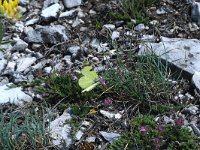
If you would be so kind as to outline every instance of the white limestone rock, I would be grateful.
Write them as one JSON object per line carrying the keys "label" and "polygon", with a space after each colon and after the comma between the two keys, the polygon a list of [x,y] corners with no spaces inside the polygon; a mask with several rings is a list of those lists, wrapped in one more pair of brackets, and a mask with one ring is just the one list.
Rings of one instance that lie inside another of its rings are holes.
{"label": "white limestone rock", "polygon": [[61,148],[63,145],[63,143],[66,147],[64,148],[66,148],[72,143],[72,139],[70,134],[71,130],[71,128],[69,124],[66,124],[66,121],[70,121],[72,117],[71,116],[69,112],[68,114],[68,110],[65,110],[62,115],[58,117],[58,118],[51,122],[50,123],[50,127],[49,125],[50,131],[50,136],[52,139],[52,141],[53,145],[57,146]]}
{"label": "white limestone rock", "polygon": [[12,50],[16,51],[14,50],[18,51],[22,51],[24,50],[29,46],[27,45],[29,44],[24,41],[18,38],[13,40],[16,40],[16,42],[14,46],[13,45]]}
{"label": "white limestone rock", "polygon": [[72,10],[71,10],[63,12],[60,14],[59,18],[68,18],[73,16],[77,11],[76,9]]}
{"label": "white limestone rock", "polygon": [[105,27],[107,29],[114,30],[115,29],[115,25],[113,24],[106,24],[102,26]]}
{"label": "white limestone rock", "polygon": [[31,19],[27,21],[26,20],[25,26],[27,26],[35,24],[39,21],[39,18],[34,18],[32,19]]}
{"label": "white limestone rock", "polygon": [[77,6],[81,5],[82,0],[63,0],[63,3],[66,8],[70,8],[77,7]]}
{"label": "white limestone rock", "polygon": [[2,72],[6,66],[8,62],[6,62],[8,61],[4,59],[0,59],[0,73],[2,73]]}
{"label": "white limestone rock", "polygon": [[57,18],[58,14],[58,13],[62,7],[61,6],[60,4],[56,3],[48,7],[43,10],[42,9],[41,16],[44,18],[42,19],[48,20],[52,18]]}
{"label": "white limestone rock", "polygon": [[13,83],[9,83],[9,84],[1,86],[0,87],[0,104],[9,103],[9,102],[19,106],[23,106],[24,105],[24,101],[25,102],[31,103],[33,99],[32,98],[32,97],[28,95],[23,92],[21,87],[11,88],[7,86],[9,86]]}
{"label": "white limestone rock", "polygon": [[200,25],[200,2],[194,2],[192,3],[191,16],[192,20],[199,25]]}
{"label": "white limestone rock", "polygon": [[139,55],[145,55],[145,53],[153,52],[158,56],[159,56],[163,59],[173,64],[177,67],[191,74],[192,75],[196,72],[200,72],[200,41],[196,39],[173,38],[171,38],[161,37],[161,42],[157,43],[155,43],[145,42],[145,43],[141,45],[139,53]]}
{"label": "white limestone rock", "polygon": [[120,37],[120,32],[117,31],[113,31],[112,36],[111,34],[111,39],[114,40]]}
{"label": "white limestone rock", "polygon": [[199,71],[195,71],[195,72],[192,78],[192,81],[196,88],[200,91],[200,72]]}
{"label": "white limestone rock", "polygon": [[35,63],[36,59],[35,57],[21,57],[23,58],[19,58],[17,61],[17,70],[15,71],[22,72],[33,64]]}
{"label": "white limestone rock", "polygon": [[105,140],[106,140],[110,143],[112,143],[114,141],[119,139],[120,138],[120,134],[111,132],[110,133],[102,131],[98,132],[103,136]]}

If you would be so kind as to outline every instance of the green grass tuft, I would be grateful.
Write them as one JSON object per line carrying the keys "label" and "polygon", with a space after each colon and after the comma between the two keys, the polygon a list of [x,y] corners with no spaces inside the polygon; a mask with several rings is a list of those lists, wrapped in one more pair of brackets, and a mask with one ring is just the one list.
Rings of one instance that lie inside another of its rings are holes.
{"label": "green grass tuft", "polygon": [[45,130],[48,130],[48,124],[45,120],[41,119],[44,117],[39,115],[39,113],[29,110],[25,110],[9,112],[4,112],[6,111],[1,110],[0,115],[0,149],[3,150],[24,149],[43,149],[48,146],[50,146],[48,135]]}
{"label": "green grass tuft", "polygon": [[[155,1],[156,0],[123,0],[121,6],[121,11],[118,12],[114,12],[110,13],[111,18],[119,20],[123,20],[127,22],[130,22],[131,19],[136,19],[136,24],[144,23],[148,23],[149,19],[147,16],[146,11],[146,9],[152,5]],[[130,27],[130,24],[129,25]]]}
{"label": "green grass tuft", "polygon": [[122,95],[126,97],[127,98],[122,98],[124,99],[134,103],[150,104],[151,105],[161,101],[161,104],[167,103],[170,98],[170,95],[172,91],[172,86],[174,86],[167,81],[169,77],[167,65],[162,63],[160,58],[153,54],[148,54],[150,55],[143,56],[139,56],[136,61],[131,63],[131,64],[126,65],[128,64],[119,63],[118,67],[115,69],[111,69],[106,72],[105,71],[104,78],[108,80],[109,84],[109,86],[113,86],[112,91],[118,94],[118,95]]}

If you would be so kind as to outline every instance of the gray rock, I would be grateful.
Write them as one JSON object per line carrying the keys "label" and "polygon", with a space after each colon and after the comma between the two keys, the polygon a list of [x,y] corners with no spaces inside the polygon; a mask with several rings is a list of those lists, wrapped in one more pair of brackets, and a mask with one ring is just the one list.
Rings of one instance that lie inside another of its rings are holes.
{"label": "gray rock", "polygon": [[53,70],[52,67],[48,66],[50,67],[45,67],[44,70],[47,74],[50,74],[52,71]]}
{"label": "gray rock", "polygon": [[199,71],[195,71],[193,77],[192,76],[192,81],[195,86],[198,90],[199,92],[200,90],[200,72]]}
{"label": "gray rock", "polygon": [[161,42],[159,43],[143,43],[145,44],[140,47],[139,55],[145,55],[146,51],[147,53],[151,52],[150,53],[154,52],[157,56],[159,56],[163,59],[171,63],[172,63],[179,68],[191,74],[191,75],[195,73],[196,71],[199,72],[200,72],[200,41],[196,39],[173,38],[171,38],[161,37]]}
{"label": "gray rock", "polygon": [[31,82],[33,81],[34,76],[31,74],[25,75],[18,73],[13,73],[14,81],[16,83],[25,81],[30,83]]}
{"label": "gray rock", "polygon": [[73,29],[74,28],[81,24],[81,20],[77,17],[74,21],[72,25]]}
{"label": "gray rock", "polygon": [[16,39],[17,42],[15,44],[12,48],[12,50],[17,51],[23,51],[28,47],[28,43],[27,43],[24,41],[20,39]]}
{"label": "gray rock", "polygon": [[9,79],[6,77],[0,77],[0,86],[1,86],[5,85],[9,83]]}
{"label": "gray rock", "polygon": [[31,100],[33,100],[31,96],[28,95],[23,92],[21,87],[11,88],[7,87],[12,85],[12,83],[11,83],[6,85],[0,86],[0,94],[1,92],[0,100],[0,104],[8,103],[9,102],[14,104],[20,106],[24,105],[24,102],[28,102],[29,103],[33,101]]}
{"label": "gray rock", "polygon": [[104,70],[106,69],[105,66],[97,66],[99,67],[95,67],[94,70],[99,73],[100,72],[106,71]]}
{"label": "gray rock", "polygon": [[197,124],[191,123],[190,125],[192,128],[195,134],[198,134],[196,135],[200,136],[200,129],[195,125]]}
{"label": "gray rock", "polygon": [[68,51],[72,54],[77,54],[79,50],[80,52],[81,48],[80,46],[72,46],[68,48]]}
{"label": "gray rock", "polygon": [[114,40],[120,37],[120,32],[117,31],[113,31],[112,36],[111,34],[111,39]]}
{"label": "gray rock", "polygon": [[107,29],[114,30],[115,29],[115,25],[113,24],[106,24],[102,26],[105,27]]}
{"label": "gray rock", "polygon": [[56,71],[61,71],[63,68],[63,63],[59,63],[61,62],[57,63],[56,64],[53,69]]}
{"label": "gray rock", "polygon": [[190,23],[188,24],[190,31],[194,32],[192,31],[195,31],[199,30],[199,28],[197,24],[195,23]]}
{"label": "gray rock", "polygon": [[200,2],[194,2],[193,4],[192,2],[191,16],[192,20],[199,25],[200,25]]}
{"label": "gray rock", "polygon": [[63,12],[60,14],[59,18],[70,18],[74,17],[77,11],[76,9],[72,10],[71,10]]}
{"label": "gray rock", "polygon": [[36,51],[37,51],[43,46],[40,44],[35,44],[35,42],[32,46],[32,49]]}
{"label": "gray rock", "polygon": [[44,20],[48,20],[53,18],[57,18],[58,14],[59,10],[60,12],[61,6],[61,5],[57,3],[54,4],[48,7],[43,10],[42,9],[41,16],[42,16]]}
{"label": "gray rock", "polygon": [[25,26],[27,26],[35,24],[39,21],[39,18],[33,18],[35,19],[31,19],[27,21],[26,20]]}
{"label": "gray rock", "polygon": [[196,115],[198,111],[198,107],[196,106],[190,106],[186,108],[185,107],[184,112],[188,113],[192,115]]}
{"label": "gray rock", "polygon": [[165,115],[164,114],[163,119],[164,123],[167,124],[172,123],[173,125],[174,121],[174,120],[169,117]]}
{"label": "gray rock", "polygon": [[53,4],[58,3],[59,0],[45,0],[43,3],[43,9],[44,9]]}
{"label": "gray rock", "polygon": [[102,131],[98,132],[103,136],[103,138],[109,142],[109,143],[113,143],[112,142],[119,139],[120,138],[120,134],[116,133],[111,133],[113,132],[110,133]]}
{"label": "gray rock", "polygon": [[61,25],[55,25],[53,26],[37,26],[35,30],[30,30],[26,32],[27,35],[25,39],[27,42],[34,43],[41,43],[56,44],[60,42],[63,42],[68,40],[69,39],[67,35],[66,34],[65,27]]}
{"label": "gray rock", "polygon": [[39,62],[31,67],[33,70],[42,69],[46,64],[50,62],[49,60],[43,60]]}
{"label": "gray rock", "polygon": [[93,39],[90,44],[91,47],[97,49],[98,52],[103,52],[109,50],[108,44],[107,43],[101,44],[103,43],[99,43],[101,42],[97,39]]}
{"label": "gray rock", "polygon": [[15,27],[17,31],[22,32],[23,32],[24,28],[24,23],[22,21],[18,21],[15,23]]}
{"label": "gray rock", "polygon": [[9,51],[7,52],[11,51],[12,48],[11,43],[7,43],[3,44],[0,44],[0,59],[2,55],[2,54],[1,50],[5,51]]}
{"label": "gray rock", "polygon": [[145,25],[143,24],[139,24],[133,28],[135,29],[135,30],[140,32],[144,30],[145,30]]}
{"label": "gray rock", "polygon": [[76,140],[80,140],[84,133],[80,130],[78,131],[77,131],[75,135],[76,139]]}
{"label": "gray rock", "polygon": [[83,0],[63,0],[63,3],[66,8],[70,8],[75,7],[81,5],[81,1]]}
{"label": "gray rock", "polygon": [[21,5],[28,5],[29,4],[29,0],[20,0],[19,3]]}
{"label": "gray rock", "polygon": [[92,136],[88,137],[87,136],[86,141],[89,143],[95,143],[96,137]]}
{"label": "gray rock", "polygon": [[69,112],[68,114],[68,110],[65,110],[63,114],[59,117],[53,121],[51,122],[50,123],[49,129],[50,131],[50,137],[52,138],[52,142],[54,146],[57,146],[61,148],[64,145],[61,143],[65,142],[64,143],[67,148],[70,144],[72,144],[71,132],[71,128],[69,124],[66,124],[66,121],[70,121],[72,117],[71,116]]}
{"label": "gray rock", "polygon": [[91,15],[96,15],[96,11],[92,10],[90,10],[89,13]]}
{"label": "gray rock", "polygon": [[160,8],[156,10],[156,13],[159,15],[161,15],[174,12],[174,10],[166,5],[165,6],[161,6]]}
{"label": "gray rock", "polygon": [[2,73],[2,72],[5,68],[8,62],[6,62],[8,61],[4,59],[0,59],[0,73]]}
{"label": "gray rock", "polygon": [[21,72],[22,72],[33,64],[35,63],[36,59],[35,57],[22,57],[24,58],[19,58],[17,61],[17,67],[16,71]]}

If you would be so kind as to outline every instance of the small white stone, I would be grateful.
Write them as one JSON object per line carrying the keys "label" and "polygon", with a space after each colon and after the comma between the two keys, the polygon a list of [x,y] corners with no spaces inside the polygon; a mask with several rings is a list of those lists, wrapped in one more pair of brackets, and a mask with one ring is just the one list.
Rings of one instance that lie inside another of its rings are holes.
{"label": "small white stone", "polygon": [[113,30],[115,29],[115,25],[113,24],[106,24],[102,26],[106,28],[108,29]]}
{"label": "small white stone", "polygon": [[50,74],[52,70],[52,67],[45,67],[44,70],[47,74]]}
{"label": "small white stone", "polygon": [[133,28],[135,29],[135,30],[140,32],[146,29],[145,25],[143,24],[139,24]]}
{"label": "small white stone", "polygon": [[81,1],[83,0],[63,0],[63,3],[66,8],[70,8],[75,7],[81,5]]}
{"label": "small white stone", "polygon": [[106,132],[102,131],[99,132],[104,138],[105,139],[109,142],[111,143],[116,140],[120,138],[120,134],[111,132],[111,133]]}
{"label": "small white stone", "polygon": [[91,11],[90,9],[89,14],[94,15],[96,14],[96,11],[92,10]]}
{"label": "small white stone", "polygon": [[136,19],[131,19],[131,23],[132,21],[135,25],[136,21],[137,23]]}
{"label": "small white stone", "polygon": [[115,30],[112,34],[111,39],[114,40],[118,38],[119,38],[120,34],[120,32],[116,31]]}
{"label": "small white stone", "polygon": [[82,124],[84,126],[90,126],[92,124],[88,121],[83,121]]}
{"label": "small white stone", "polygon": [[109,112],[104,110],[100,110],[100,113],[104,116],[108,118],[114,118],[115,116],[115,114]]}
{"label": "small white stone", "polygon": [[72,26],[73,28],[76,27],[80,24],[81,24],[81,20],[77,18],[76,18],[73,23]]}
{"label": "small white stone", "polygon": [[27,26],[35,24],[39,21],[39,18],[33,18],[35,19],[31,19],[27,21],[26,20],[25,26]]}
{"label": "small white stone", "polygon": [[80,130],[75,134],[76,140],[80,140],[81,138],[84,133]]}
{"label": "small white stone", "polygon": [[123,116],[119,113],[115,114],[115,119],[119,119]]}
{"label": "small white stone", "polygon": [[179,94],[178,96],[182,101],[185,97],[185,95],[181,94]]}
{"label": "small white stone", "polygon": [[200,72],[196,71],[195,72],[192,78],[192,81],[198,90],[200,90]]}
{"label": "small white stone", "polygon": [[61,4],[60,6],[57,2],[56,4],[54,4],[46,8],[47,9],[42,10],[41,15],[43,17],[46,19],[48,19],[52,17],[55,18],[57,17],[57,15],[61,8]]}
{"label": "small white stone", "polygon": [[158,21],[157,20],[153,20],[149,22],[151,23],[150,24],[154,25],[158,24]]}
{"label": "small white stone", "polygon": [[59,18],[68,17],[73,15],[77,10],[75,9],[73,10],[66,11],[60,14]]}
{"label": "small white stone", "polygon": [[177,100],[178,100],[178,96],[175,96],[174,99]]}
{"label": "small white stone", "polygon": [[92,136],[91,137],[87,137],[86,140],[88,143],[94,143],[96,139],[96,137]]}

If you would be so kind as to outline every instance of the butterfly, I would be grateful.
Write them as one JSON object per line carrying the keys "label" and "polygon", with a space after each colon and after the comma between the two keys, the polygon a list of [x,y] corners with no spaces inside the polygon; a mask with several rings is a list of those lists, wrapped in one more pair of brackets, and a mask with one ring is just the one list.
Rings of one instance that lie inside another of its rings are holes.
{"label": "butterfly", "polygon": [[81,70],[81,74],[83,75],[79,80],[79,86],[83,89],[82,93],[85,92],[91,91],[93,89],[99,84],[98,79],[99,81],[99,77],[96,72],[97,71],[92,70],[92,67],[90,66],[86,66]]}

